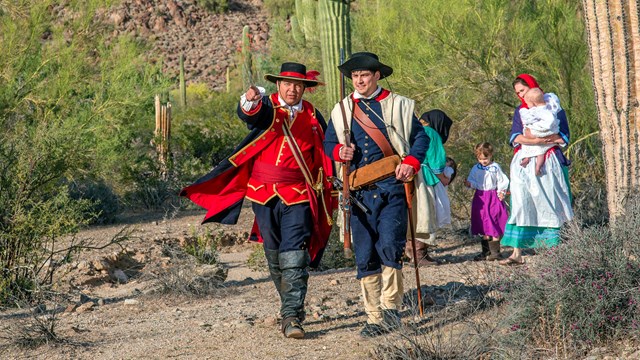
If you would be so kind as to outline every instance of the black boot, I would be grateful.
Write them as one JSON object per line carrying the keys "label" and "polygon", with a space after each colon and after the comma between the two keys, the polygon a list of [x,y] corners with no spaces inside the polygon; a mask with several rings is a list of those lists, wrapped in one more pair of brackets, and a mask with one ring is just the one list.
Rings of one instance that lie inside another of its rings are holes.
{"label": "black boot", "polygon": [[309,253],[305,250],[296,250],[282,253],[279,254],[280,268],[282,272],[281,293],[282,304],[281,307],[281,313],[283,320],[283,332],[287,337],[300,338],[304,336],[304,331],[300,324],[305,319],[304,302],[307,291],[307,284],[309,276],[307,268],[310,261]]}
{"label": "black boot", "polygon": [[475,261],[482,261],[486,260],[487,256],[490,254],[489,241],[485,239],[481,239],[481,253],[477,255],[472,259]]}
{"label": "black boot", "polygon": [[282,281],[282,272],[280,268],[279,251],[277,250],[264,249],[267,262],[271,278],[282,301],[281,285]]}

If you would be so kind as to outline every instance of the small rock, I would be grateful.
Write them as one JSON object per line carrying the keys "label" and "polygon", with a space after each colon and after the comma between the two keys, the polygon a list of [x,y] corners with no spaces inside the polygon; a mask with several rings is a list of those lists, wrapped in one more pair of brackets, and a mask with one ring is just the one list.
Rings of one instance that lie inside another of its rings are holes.
{"label": "small rock", "polygon": [[67,313],[71,313],[75,311],[77,309],[78,305],[76,304],[71,304],[66,307],[64,312]]}
{"label": "small rock", "polygon": [[99,271],[106,270],[108,270],[110,267],[109,263],[104,259],[99,259],[101,260],[96,260],[92,262],[93,268]]}
{"label": "small rock", "polygon": [[335,280],[331,280],[330,285],[335,286],[335,285],[339,285],[340,283],[341,282],[337,279],[333,279]]}
{"label": "small rock", "polygon": [[77,313],[83,313],[89,311],[91,311],[94,305],[94,303],[92,302],[88,302],[79,306],[76,310]]}
{"label": "small rock", "polygon": [[103,299],[98,299],[97,304],[97,305],[102,306],[104,306],[105,302],[105,300]]}
{"label": "small rock", "polygon": [[124,305],[131,306],[140,304],[139,303],[139,301],[135,299],[125,299],[124,301]]}
{"label": "small rock", "polygon": [[268,317],[264,319],[263,323],[267,326],[275,326],[277,323],[277,319],[274,317]]}
{"label": "small rock", "polygon": [[129,279],[127,275],[120,269],[115,269],[113,272],[112,276],[114,280],[115,280],[119,283],[127,283]]}

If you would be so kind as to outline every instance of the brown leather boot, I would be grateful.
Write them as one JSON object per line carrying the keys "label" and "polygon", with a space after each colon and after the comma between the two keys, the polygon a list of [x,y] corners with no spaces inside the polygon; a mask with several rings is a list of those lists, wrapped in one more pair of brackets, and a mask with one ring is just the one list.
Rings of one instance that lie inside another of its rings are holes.
{"label": "brown leather boot", "polygon": [[434,266],[439,264],[435,259],[431,258],[429,254],[428,255],[428,250],[429,246],[425,243],[420,241],[416,241],[416,253],[418,261],[417,263],[419,267]]}
{"label": "brown leather boot", "polygon": [[486,261],[492,261],[499,260],[503,258],[501,254],[500,244],[500,240],[493,240],[488,242],[490,253],[486,258]]}

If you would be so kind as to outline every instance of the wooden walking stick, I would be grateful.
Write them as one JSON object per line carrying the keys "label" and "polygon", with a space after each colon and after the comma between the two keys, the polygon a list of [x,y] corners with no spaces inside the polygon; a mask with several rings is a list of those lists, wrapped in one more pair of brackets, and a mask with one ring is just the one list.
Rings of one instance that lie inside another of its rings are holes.
{"label": "wooden walking stick", "polygon": [[404,183],[406,197],[408,208],[408,215],[411,238],[413,258],[414,260],[414,266],[416,279],[418,304],[420,317],[423,317],[422,297],[418,265],[419,259],[417,259],[416,240],[413,221],[412,208],[412,202],[414,187],[413,181]]}

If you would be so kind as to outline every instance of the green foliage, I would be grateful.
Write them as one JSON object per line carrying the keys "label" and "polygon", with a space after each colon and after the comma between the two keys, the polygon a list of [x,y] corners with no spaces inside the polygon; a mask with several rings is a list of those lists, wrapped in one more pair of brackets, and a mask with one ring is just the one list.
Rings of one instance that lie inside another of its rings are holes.
{"label": "green foliage", "polygon": [[199,2],[204,8],[210,12],[218,14],[226,12],[229,8],[229,1],[227,0],[200,0]]}
{"label": "green foliage", "polygon": [[354,258],[344,258],[344,244],[340,237],[340,230],[338,226],[334,224],[319,267],[320,270],[335,269],[355,266]]}
{"label": "green foliage", "polygon": [[199,99],[185,111],[175,113],[173,118],[172,133],[172,146],[175,158],[184,159],[193,159],[195,168],[188,174],[182,174],[181,178],[194,181],[197,174],[203,175],[203,170],[209,170],[214,165],[230,154],[233,149],[248,132],[244,124],[237,118],[236,111],[238,99],[238,94],[223,93],[211,93],[206,97]]}
{"label": "green foliage", "polygon": [[70,197],[67,184],[77,179],[93,179],[112,188],[116,194],[130,185],[122,183],[122,170],[131,166],[137,156],[132,156],[131,145],[137,142],[150,142],[154,93],[166,86],[157,66],[152,66],[143,58],[141,46],[129,38],[107,39],[103,34],[110,34],[105,25],[95,22],[94,12],[100,7],[111,5],[110,1],[67,1],[65,23],[50,18],[55,1],[23,1],[4,8],[0,18],[0,46],[4,50],[0,60],[0,195],[0,265],[3,281],[0,302],[5,302],[13,294],[28,293],[33,284],[50,281],[52,268],[43,264],[51,255],[55,244],[61,237],[74,234],[80,227],[95,219],[96,204],[76,192]]}
{"label": "green foliage", "polygon": [[271,17],[276,18],[283,19],[287,18],[294,13],[295,9],[295,0],[265,0],[264,5]]}
{"label": "green foliage", "polygon": [[111,188],[101,179],[96,179],[86,178],[84,179],[76,179],[69,184],[69,193],[71,198],[75,200],[80,200],[84,199],[90,201],[91,205],[90,213],[96,214],[90,224],[107,224],[115,222],[118,212],[120,208],[119,199],[113,192]]}
{"label": "green foliage", "polygon": [[586,228],[573,225],[563,235],[563,244],[538,257],[535,268],[516,273],[504,281],[505,298],[510,316],[507,320],[510,330],[505,342],[517,345],[527,344],[578,352],[638,333],[640,318],[639,306],[640,246],[637,230],[640,225],[640,201],[636,198],[629,201],[627,217],[611,228],[601,226]]}
{"label": "green foliage", "polygon": [[[354,3],[355,9],[352,14],[354,52],[364,50],[376,52],[383,62],[394,68],[394,74],[382,82],[383,86],[415,99],[417,103],[416,112],[418,116],[428,109],[437,108],[444,110],[454,121],[451,135],[446,145],[447,150],[460,164],[460,176],[466,177],[468,170],[476,161],[472,151],[474,144],[483,141],[491,142],[496,150],[495,160],[508,172],[512,152],[508,144],[512,113],[519,102],[510,84],[517,74],[528,72],[536,77],[544,91],[557,93],[568,115],[573,140],[585,139],[572,146],[570,154],[573,162],[571,177],[574,194],[578,199],[588,196],[594,174],[602,173],[603,165],[597,136],[586,137],[597,130],[597,119],[592,90],[580,3],[566,0],[552,0],[541,2],[517,2],[504,0],[472,1],[454,1],[430,0],[418,2],[365,0]],[[459,198],[466,203],[470,202],[471,192],[461,192]],[[466,205],[453,204],[454,208],[461,208]],[[594,184],[603,184],[600,179]]]}
{"label": "green foliage", "polygon": [[253,250],[250,254],[247,259],[247,266],[251,269],[255,271],[268,271],[268,266],[265,255],[264,248],[261,244],[256,243]]}
{"label": "green foliage", "polygon": [[212,265],[217,264],[219,255],[218,252],[219,238],[222,234],[222,230],[215,236],[213,236],[209,228],[204,228],[204,232],[200,233],[192,228],[192,236],[188,238],[183,246],[186,253],[194,256],[198,263]]}

